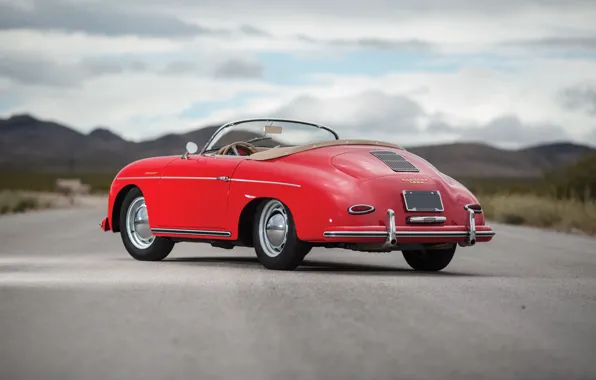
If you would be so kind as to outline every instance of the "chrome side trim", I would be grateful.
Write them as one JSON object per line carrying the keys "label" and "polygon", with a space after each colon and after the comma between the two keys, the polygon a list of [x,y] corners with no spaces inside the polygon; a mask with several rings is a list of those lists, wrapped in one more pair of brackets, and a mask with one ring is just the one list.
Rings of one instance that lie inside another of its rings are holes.
{"label": "chrome side trim", "polygon": [[214,177],[204,177],[182,176],[162,176],[164,177],[158,176],[138,176],[136,177],[118,177],[118,180],[132,180],[153,179],[170,179],[191,180],[215,180],[218,178]]}
{"label": "chrome side trim", "polygon": [[[395,238],[406,237],[461,237],[468,237],[470,232],[460,231],[395,231]],[[339,237],[352,238],[379,238],[388,237],[388,232],[382,231],[324,231],[324,237],[335,238]],[[494,231],[477,231],[476,236],[488,237],[496,235]]]}
{"label": "chrome side trim", "polygon": [[[452,231],[411,231],[409,232],[397,232],[398,237],[416,237],[420,236],[425,237],[468,237],[470,232]],[[478,231],[475,235],[485,237],[490,236],[494,236],[496,232],[492,231]]]}
{"label": "chrome side trim", "polygon": [[209,236],[222,236],[227,237],[231,236],[231,232],[227,231],[200,230],[175,229],[165,228],[152,228],[151,231],[155,233],[159,233],[181,235],[186,235]]}
{"label": "chrome side trim", "polygon": [[118,180],[132,180],[155,179],[184,180],[222,180],[225,182],[231,181],[236,182],[254,183],[267,184],[287,186],[300,188],[302,185],[297,184],[281,182],[260,180],[256,180],[235,178],[230,178],[226,176],[213,177],[185,176],[162,176],[164,177],[156,176],[139,176],[137,177],[118,177]]}
{"label": "chrome side trim", "polygon": [[162,177],[158,176],[138,176],[136,177],[119,177],[116,179],[121,180],[135,180],[152,179],[159,179]]}
{"label": "chrome side trim", "polygon": [[181,176],[164,176],[160,178],[163,179],[167,179],[186,180],[217,180],[217,178],[215,177],[209,177]]}
{"label": "chrome side trim", "polygon": [[235,182],[255,183],[266,184],[281,185],[295,187],[302,187],[300,186],[302,185],[289,183],[272,181],[256,180],[245,179],[235,178],[231,178],[230,181]]}
{"label": "chrome side trim", "polygon": [[324,237],[329,237],[334,238],[338,237],[353,238],[383,238],[387,236],[387,232],[383,231],[326,231],[324,233]]}

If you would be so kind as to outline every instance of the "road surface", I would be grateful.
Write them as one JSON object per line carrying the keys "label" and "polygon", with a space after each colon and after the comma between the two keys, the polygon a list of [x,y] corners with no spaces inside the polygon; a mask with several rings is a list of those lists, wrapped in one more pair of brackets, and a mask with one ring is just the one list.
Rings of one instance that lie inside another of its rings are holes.
{"label": "road surface", "polygon": [[104,207],[86,207],[0,217],[0,380],[207,379],[359,379],[596,379],[596,239],[499,225],[495,242],[458,251],[452,264],[441,274],[421,274],[410,270],[400,253],[369,254],[338,250],[314,250],[300,270],[293,272],[268,271],[259,266],[251,249],[218,250],[204,244],[178,244],[166,262],[139,263],[128,256],[117,234],[100,232],[98,224],[104,214]]}

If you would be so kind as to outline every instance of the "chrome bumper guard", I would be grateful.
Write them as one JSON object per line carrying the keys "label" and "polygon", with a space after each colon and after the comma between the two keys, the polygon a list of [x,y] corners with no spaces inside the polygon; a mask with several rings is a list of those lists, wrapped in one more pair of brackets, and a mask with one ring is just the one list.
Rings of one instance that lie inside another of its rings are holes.
{"label": "chrome bumper guard", "polygon": [[331,238],[378,238],[382,237],[387,238],[383,244],[383,248],[390,248],[396,246],[399,238],[412,238],[416,237],[431,238],[465,238],[464,242],[459,243],[459,245],[465,247],[474,245],[478,236],[485,237],[491,237],[495,235],[494,230],[484,231],[476,231],[475,214],[481,214],[482,210],[479,205],[471,204],[463,207],[468,212],[467,225],[467,231],[452,231],[436,230],[412,231],[404,230],[398,231],[396,227],[395,216],[395,212],[391,209],[387,209],[387,226],[386,231],[328,231],[324,232],[324,237]]}
{"label": "chrome bumper guard", "polygon": [[475,245],[476,241],[476,236],[477,234],[475,220],[475,215],[482,213],[482,208],[478,205],[473,205],[469,204],[464,206],[464,208],[468,213],[467,225],[468,233],[467,240],[463,243],[458,244],[463,247]]}
{"label": "chrome bumper guard", "polygon": [[388,220],[387,227],[387,231],[388,235],[384,245],[384,247],[392,247],[396,245],[397,243],[397,235],[395,219],[395,214],[393,210],[388,208],[387,213]]}
{"label": "chrome bumper guard", "polygon": [[476,230],[475,215],[483,212],[479,205],[468,204],[463,207],[468,212],[467,225],[468,232],[464,233],[456,231],[408,231],[396,232],[395,213],[392,209],[387,209],[387,238],[384,244],[384,247],[392,247],[397,245],[397,237],[426,237],[430,238],[443,237],[460,237],[465,236],[466,238],[465,242],[459,243],[459,246],[466,247],[475,245],[478,235],[483,236],[495,236],[495,231],[483,231],[477,232]]}

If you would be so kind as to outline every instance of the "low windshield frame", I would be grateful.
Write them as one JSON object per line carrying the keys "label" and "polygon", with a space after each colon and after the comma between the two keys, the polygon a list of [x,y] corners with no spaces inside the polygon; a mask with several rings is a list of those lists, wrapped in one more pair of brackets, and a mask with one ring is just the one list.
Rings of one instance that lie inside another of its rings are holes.
{"label": "low windshield frame", "polygon": [[212,144],[216,138],[220,138],[223,134],[225,129],[232,127],[238,126],[242,124],[256,122],[263,122],[273,124],[276,122],[285,123],[292,123],[301,124],[307,126],[311,126],[328,132],[336,139],[334,140],[339,140],[339,137],[337,133],[331,129],[327,127],[322,125],[304,121],[298,120],[289,119],[271,118],[259,118],[255,119],[248,119],[235,121],[225,124],[216,130],[216,131],[207,142],[204,146],[200,154],[203,154],[208,151],[213,150]]}

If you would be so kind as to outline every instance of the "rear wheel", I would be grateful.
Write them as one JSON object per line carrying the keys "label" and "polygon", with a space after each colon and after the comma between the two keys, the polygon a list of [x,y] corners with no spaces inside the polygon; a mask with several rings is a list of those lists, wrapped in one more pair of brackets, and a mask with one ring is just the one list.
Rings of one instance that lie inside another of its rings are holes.
{"label": "rear wheel", "polygon": [[452,259],[456,250],[456,245],[453,245],[451,248],[430,250],[411,250],[402,252],[405,259],[411,268],[418,271],[439,271],[448,266]]}
{"label": "rear wheel", "polygon": [[172,250],[175,243],[169,239],[152,235],[149,224],[147,208],[144,197],[140,189],[134,187],[126,196],[123,202],[120,214],[120,232],[123,243],[130,255],[137,260],[142,261],[159,261],[167,257]]}
{"label": "rear wheel", "polygon": [[266,268],[276,270],[293,270],[297,268],[311,249],[311,245],[298,239],[293,218],[289,209],[281,202],[275,199],[271,199],[261,203],[257,208],[254,219],[253,226],[253,238],[255,250],[260,263]]}

